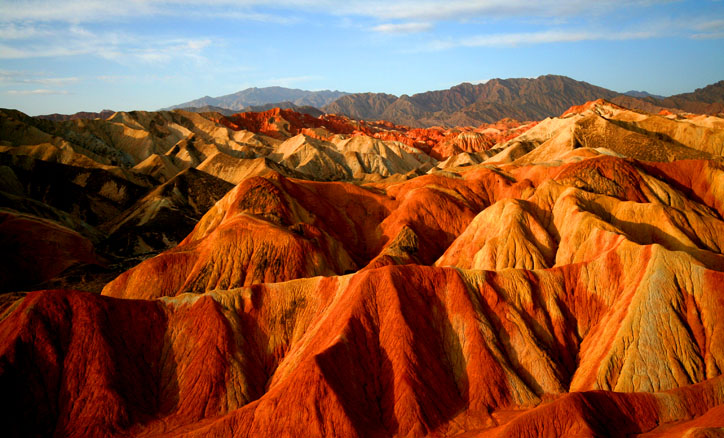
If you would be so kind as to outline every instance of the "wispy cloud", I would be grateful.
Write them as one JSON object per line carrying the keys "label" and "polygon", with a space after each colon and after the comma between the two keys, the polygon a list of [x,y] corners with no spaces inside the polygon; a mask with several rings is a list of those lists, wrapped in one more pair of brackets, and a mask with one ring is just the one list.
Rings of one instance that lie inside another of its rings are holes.
{"label": "wispy cloud", "polygon": [[717,39],[724,38],[724,19],[720,19],[716,20],[711,20],[703,21],[698,23],[693,26],[696,32],[691,35],[692,38],[699,39]]}
{"label": "wispy cloud", "polygon": [[64,57],[84,55],[89,55],[119,62],[167,63],[173,61],[190,60],[201,64],[207,60],[203,55],[204,50],[213,43],[210,38],[181,38],[143,37],[123,32],[110,32],[96,33],[78,25],[71,26],[55,28],[46,38],[34,38],[24,41],[11,44],[5,43],[0,43],[0,59],[22,59]]}
{"label": "wispy cloud", "polygon": [[387,23],[378,25],[372,28],[373,31],[382,33],[395,34],[406,34],[424,32],[430,30],[434,26],[430,23],[422,22],[408,22],[406,23]]}
{"label": "wispy cloud", "polygon": [[272,4],[264,0],[130,0],[122,2],[112,2],[97,0],[67,0],[60,2],[53,0],[28,0],[20,2],[3,2],[0,6],[0,22],[22,22],[26,21],[83,23],[88,21],[103,22],[145,16],[169,16],[188,14],[191,10],[200,17],[223,17],[262,21],[290,22],[295,20],[285,12],[320,12],[336,15],[352,15],[376,18],[380,20],[409,20],[413,21],[464,20],[477,17],[494,17],[537,16],[545,17],[603,13],[608,10],[672,2],[670,0],[632,0],[625,2],[617,0],[540,0],[533,2],[521,0],[403,0],[394,2],[377,0],[368,1],[356,0],[341,2],[334,0],[277,0]]}
{"label": "wispy cloud", "polygon": [[335,9],[336,13],[360,15],[382,19],[429,21],[451,20],[456,21],[464,21],[474,18],[499,18],[522,17],[559,17],[579,15],[594,15],[617,9],[670,2],[672,0],[634,0],[623,2],[612,0],[540,0],[533,2],[526,0],[420,0],[415,1],[407,0],[393,2],[376,0],[378,1],[354,1],[346,2]]}
{"label": "wispy cloud", "polygon": [[658,32],[650,31],[618,32],[596,32],[569,30],[548,30],[539,32],[521,33],[510,33],[478,35],[455,40],[435,40],[421,50],[431,50],[436,51],[449,49],[457,47],[511,47],[551,43],[565,43],[585,41],[604,40],[611,41],[624,40],[645,39],[659,36]]}
{"label": "wispy cloud", "polygon": [[0,70],[0,84],[27,84],[50,85],[63,85],[73,83],[78,81],[79,77],[50,77],[44,74],[22,71],[16,71]]}
{"label": "wispy cloud", "polygon": [[703,31],[720,31],[724,29],[724,19],[720,19],[716,20],[712,20],[704,21],[697,23],[694,27],[695,29]]}
{"label": "wispy cloud", "polygon": [[[284,23],[292,21],[288,17],[256,11],[256,7],[269,6],[268,2],[261,1],[229,0],[216,1],[188,0],[137,0],[117,1],[95,0],[26,0],[15,2],[8,1],[0,3],[0,22],[61,22],[72,23],[109,22],[141,17],[166,16],[184,16],[193,15],[200,18],[225,18]],[[280,5],[286,7],[302,6],[308,2],[282,1]]]}
{"label": "wispy cloud", "polygon": [[11,40],[26,39],[49,36],[52,33],[42,25],[31,24],[27,23],[0,23],[0,39],[5,40]]}
{"label": "wispy cloud", "polygon": [[7,94],[12,95],[66,95],[70,93],[65,90],[40,89],[35,89],[33,90],[10,90],[6,91]]}

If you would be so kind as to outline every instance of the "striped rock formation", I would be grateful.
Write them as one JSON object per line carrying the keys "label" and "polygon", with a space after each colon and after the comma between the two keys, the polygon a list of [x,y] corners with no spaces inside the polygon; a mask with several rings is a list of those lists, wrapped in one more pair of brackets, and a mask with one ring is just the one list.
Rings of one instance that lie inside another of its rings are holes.
{"label": "striped rock formation", "polygon": [[[12,295],[0,301],[0,397],[6,399],[2,429],[10,436],[148,436],[480,437],[721,436],[724,422],[724,170],[721,121],[713,117],[650,115],[596,101],[543,121],[481,153],[467,150],[469,160],[406,175],[393,147],[368,137],[324,140],[304,134],[287,138],[271,161],[308,163],[313,169],[325,169],[325,161],[309,160],[308,149],[347,148],[371,166],[384,157],[393,173],[366,183],[310,181],[271,171],[244,178],[205,212],[182,242],[120,274],[97,294],[73,290],[44,290]],[[154,218],[162,199],[172,199],[181,210],[176,175],[119,223]]]}

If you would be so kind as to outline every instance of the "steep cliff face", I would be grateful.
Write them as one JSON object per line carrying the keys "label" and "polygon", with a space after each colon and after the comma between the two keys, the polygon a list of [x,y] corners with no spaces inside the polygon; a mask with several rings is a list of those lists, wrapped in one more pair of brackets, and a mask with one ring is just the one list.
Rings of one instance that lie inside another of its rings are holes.
{"label": "steep cliff face", "polygon": [[[236,161],[213,160],[206,167],[239,180],[234,187],[194,166],[149,189],[105,230],[120,230],[143,241],[177,238],[180,242],[118,275],[97,294],[73,290],[48,290],[0,295],[0,398],[6,399],[3,426],[8,436],[288,436],[357,437],[718,436],[724,423],[724,219],[723,122],[717,117],[645,114],[596,100],[522,129],[513,139],[506,136],[518,126],[508,120],[482,129],[500,138],[491,146],[473,130],[430,134],[431,150],[462,150],[432,168],[419,148],[367,135],[325,138],[327,127],[305,125],[308,134],[284,128],[283,135],[254,147],[273,149],[254,175]],[[70,216],[37,207],[55,222],[7,211],[0,225],[1,238],[13,238],[21,257],[7,275],[49,277],[75,263],[100,263],[93,249],[98,237]],[[360,173],[378,172],[379,178],[350,181],[312,181],[298,176],[332,173],[334,166],[348,166],[354,154]],[[17,202],[31,187],[25,173],[0,168],[0,174]],[[132,173],[139,183],[163,174],[173,162],[160,159],[141,166],[148,173]],[[182,236],[170,229],[183,211],[199,220],[178,218],[189,230]],[[354,126],[415,135],[390,124]],[[267,163],[283,163],[297,175],[283,174]],[[189,143],[172,154],[191,158]],[[259,134],[222,128],[250,139]],[[92,172],[119,172],[101,167]]]}

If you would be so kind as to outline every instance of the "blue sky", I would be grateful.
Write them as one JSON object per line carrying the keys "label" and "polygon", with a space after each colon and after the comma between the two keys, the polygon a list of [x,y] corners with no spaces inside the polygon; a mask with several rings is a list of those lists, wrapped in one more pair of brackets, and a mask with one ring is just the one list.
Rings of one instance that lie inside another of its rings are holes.
{"label": "blue sky", "polygon": [[56,112],[145,109],[152,110],[208,95],[217,96],[247,88],[276,85],[313,90],[334,89],[352,92],[384,92],[400,95],[447,88],[462,82],[480,82],[491,78],[534,77],[544,74],[561,74],[618,91],[634,89],[665,95],[685,92],[724,79],[724,2],[720,0],[680,1],[489,0],[469,1],[330,1],[280,0],[271,3],[257,0],[128,0],[120,2],[109,0],[0,0],[0,107],[15,108],[33,115]]}

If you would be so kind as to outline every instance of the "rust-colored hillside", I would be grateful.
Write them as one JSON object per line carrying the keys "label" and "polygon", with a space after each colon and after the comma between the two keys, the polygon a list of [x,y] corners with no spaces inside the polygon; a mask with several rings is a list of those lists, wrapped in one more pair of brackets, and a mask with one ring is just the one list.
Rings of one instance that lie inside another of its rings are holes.
{"label": "rust-colored hillside", "polygon": [[638,112],[598,99],[538,122],[503,121],[478,127],[414,129],[386,122],[363,122],[336,116],[314,116],[278,109],[225,116],[217,113],[118,113],[105,120],[45,121],[6,110],[0,119],[0,241],[7,257],[0,296],[0,397],[4,400],[3,431],[7,436],[108,437],[268,437],[721,437],[724,414],[724,120],[713,116]]}

